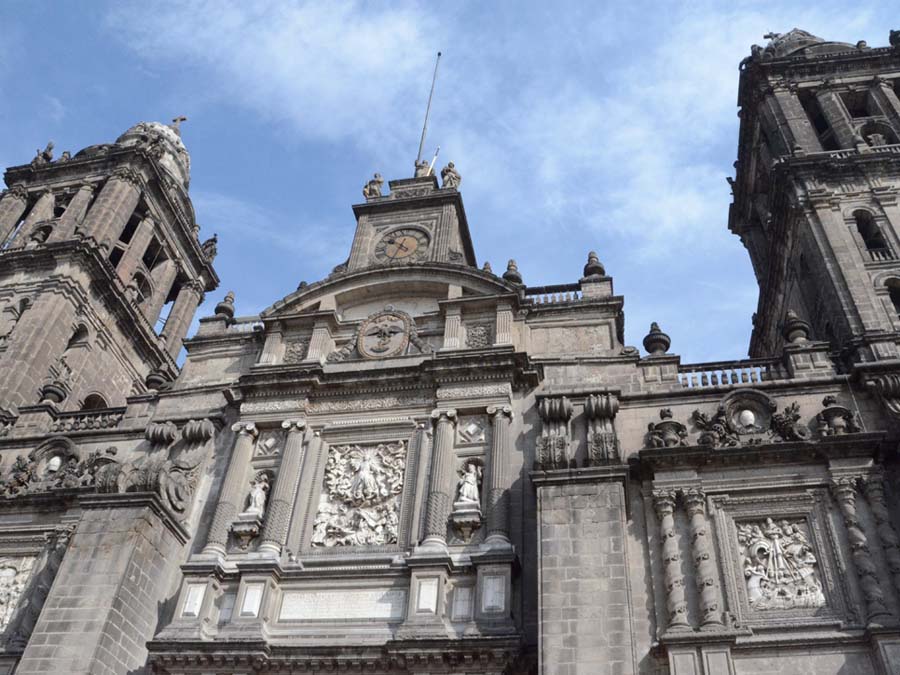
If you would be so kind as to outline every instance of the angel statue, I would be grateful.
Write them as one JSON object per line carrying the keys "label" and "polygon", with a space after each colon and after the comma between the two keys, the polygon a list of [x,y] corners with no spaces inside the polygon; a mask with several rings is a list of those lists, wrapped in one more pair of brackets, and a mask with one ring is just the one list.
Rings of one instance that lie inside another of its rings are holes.
{"label": "angel statue", "polygon": [[465,465],[465,469],[460,478],[457,484],[458,497],[457,501],[461,502],[480,503],[479,486],[481,478],[481,467],[475,463],[470,461]]}

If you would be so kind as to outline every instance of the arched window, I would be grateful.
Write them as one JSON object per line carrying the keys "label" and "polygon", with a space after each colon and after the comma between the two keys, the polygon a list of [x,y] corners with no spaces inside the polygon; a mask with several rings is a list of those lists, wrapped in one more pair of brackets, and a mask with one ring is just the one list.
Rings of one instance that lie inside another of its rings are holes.
{"label": "arched window", "polygon": [[893,256],[881,231],[870,212],[861,210],[853,212],[854,220],[858,231],[872,260],[878,261],[892,259]]}
{"label": "arched window", "polygon": [[69,351],[75,348],[86,345],[88,343],[89,333],[87,326],[83,324],[79,324],[76,328],[66,347],[66,351]]}
{"label": "arched window", "polygon": [[94,393],[87,396],[82,403],[81,410],[84,411],[100,410],[110,407],[102,395]]}
{"label": "arched window", "polygon": [[885,284],[887,286],[890,298],[896,313],[900,318],[900,279],[893,278],[887,280]]}

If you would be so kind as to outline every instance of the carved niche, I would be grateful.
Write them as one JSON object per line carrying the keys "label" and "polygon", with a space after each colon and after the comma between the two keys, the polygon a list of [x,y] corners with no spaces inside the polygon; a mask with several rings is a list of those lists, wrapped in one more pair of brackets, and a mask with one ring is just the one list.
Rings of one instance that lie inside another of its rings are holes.
{"label": "carved niche", "polygon": [[325,470],[324,485],[314,523],[311,546],[316,547],[392,545],[399,542],[399,519],[407,452],[406,441],[361,445],[331,446]]}

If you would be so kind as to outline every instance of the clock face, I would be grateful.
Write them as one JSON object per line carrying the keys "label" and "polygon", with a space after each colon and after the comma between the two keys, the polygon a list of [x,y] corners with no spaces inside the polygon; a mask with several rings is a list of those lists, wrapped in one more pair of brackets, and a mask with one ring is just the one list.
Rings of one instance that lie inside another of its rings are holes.
{"label": "clock face", "polygon": [[417,261],[423,259],[427,251],[429,243],[429,236],[421,230],[413,228],[402,228],[386,233],[376,244],[374,255],[379,262],[385,263]]}

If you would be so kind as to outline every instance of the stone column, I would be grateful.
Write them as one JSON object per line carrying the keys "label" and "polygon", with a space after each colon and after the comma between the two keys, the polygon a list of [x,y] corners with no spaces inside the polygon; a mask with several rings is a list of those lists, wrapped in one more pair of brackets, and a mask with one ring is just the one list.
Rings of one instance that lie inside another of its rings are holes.
{"label": "stone column", "polygon": [[194,315],[203,298],[203,288],[200,282],[196,280],[192,280],[183,284],[174,302],[161,334],[165,338],[167,350],[174,360],[178,357],[184,339]]}
{"label": "stone column", "polygon": [[56,227],[50,236],[49,241],[58,241],[67,239],[72,236],[76,228],[83,220],[93,197],[94,187],[91,185],[83,185],[72,198],[63,214],[60,218]]}
{"label": "stone column", "polygon": [[282,423],[282,428],[286,430],[287,434],[281,462],[272,497],[267,511],[265,525],[259,550],[280,554],[287,540],[291,515],[300,478],[304,444],[305,420],[287,420]]}
{"label": "stone column", "polygon": [[236,517],[245,493],[247,471],[249,466],[258,432],[254,422],[243,422],[232,425],[232,431],[238,434],[226,474],[223,482],[215,512],[203,553],[225,555],[228,538],[229,528]]}
{"label": "stone column", "polygon": [[0,198],[0,249],[15,230],[27,205],[27,190],[20,185],[16,185],[3,192]]}
{"label": "stone column", "polygon": [[157,265],[151,273],[153,281],[153,293],[150,299],[143,302],[141,306],[141,310],[148,322],[154,327],[178,274],[178,266],[172,259],[164,261]]}
{"label": "stone column", "polygon": [[838,477],[832,481],[832,492],[841,510],[852,554],[853,562],[866,603],[867,624],[878,624],[880,619],[891,616],[886,606],[884,596],[879,584],[877,569],[871,555],[867,538],[857,517],[856,502],[856,477]]}
{"label": "stone column", "polygon": [[676,502],[676,494],[674,490],[653,490],[654,505],[659,523],[663,565],[664,569],[667,599],[668,621],[667,630],[690,630],[686,612],[687,608],[679,547],[676,537],[674,513]]}
{"label": "stone column", "polygon": [[854,130],[845,107],[838,93],[827,88],[818,90],[815,94],[823,114],[832,130],[839,145],[842,149],[854,149],[861,140]]}
{"label": "stone column", "polygon": [[796,93],[786,88],[776,87],[770,96],[774,106],[776,118],[783,131],[788,131],[784,134],[788,143],[787,152],[791,153],[797,145],[806,152],[820,152],[822,148],[811,122]]}
{"label": "stone column", "polygon": [[140,263],[155,232],[155,221],[148,216],[141,220],[134,234],[117,267],[117,272],[122,282],[126,285],[130,282]]}
{"label": "stone column", "polygon": [[900,100],[894,90],[889,81],[876,77],[875,81],[869,91],[869,96],[883,115],[887,117],[895,131],[900,135]]}
{"label": "stone column", "polygon": [[121,234],[138,204],[141,193],[141,178],[135,171],[127,168],[119,168],[106,182],[88,213],[84,223],[85,234],[93,237],[98,243],[111,249]]}
{"label": "stone column", "polygon": [[492,442],[490,454],[490,479],[488,493],[488,525],[486,542],[509,545],[509,493],[507,487],[507,470],[509,463],[510,426],[513,415],[512,409],[508,406],[492,406],[486,410],[492,421]]}
{"label": "stone column", "polygon": [[867,477],[863,480],[863,490],[877,527],[877,532],[884,550],[885,556],[895,589],[900,593],[900,539],[892,524],[884,492],[883,476],[880,472],[876,475]]}
{"label": "stone column", "polygon": [[456,417],[456,410],[434,410],[431,415],[436,425],[432,458],[431,482],[426,507],[426,536],[423,544],[436,544],[446,546],[446,531],[452,500],[450,480],[453,469],[454,428]]}
{"label": "stone column", "polygon": [[49,190],[42,193],[35,204],[30,209],[21,227],[16,235],[10,243],[10,248],[15,248],[22,247],[26,245],[33,226],[39,222],[52,219],[54,215],[55,197],[53,193]]}
{"label": "stone column", "polygon": [[692,545],[692,552],[696,574],[696,582],[700,596],[700,608],[702,613],[701,630],[720,630],[724,628],[720,606],[716,567],[712,559],[712,544],[710,539],[704,492],[698,488],[692,488],[684,491],[683,495],[687,513],[690,518]]}

